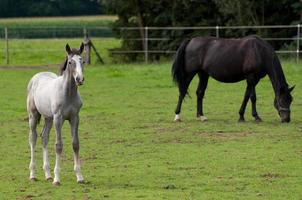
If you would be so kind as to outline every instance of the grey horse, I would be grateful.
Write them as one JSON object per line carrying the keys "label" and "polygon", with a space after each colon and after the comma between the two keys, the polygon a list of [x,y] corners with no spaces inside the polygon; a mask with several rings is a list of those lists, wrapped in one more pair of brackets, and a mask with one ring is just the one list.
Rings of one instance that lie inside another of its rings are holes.
{"label": "grey horse", "polygon": [[81,173],[80,167],[79,150],[78,125],[79,125],[79,112],[82,105],[82,101],[77,87],[84,83],[83,68],[83,64],[81,56],[80,56],[84,48],[82,43],[79,49],[71,49],[67,43],[66,46],[67,57],[61,69],[61,75],[59,76],[50,72],[42,72],[33,76],[28,85],[27,105],[27,109],[29,117],[29,126],[30,130],[29,135],[29,141],[31,152],[31,159],[29,167],[30,173],[30,180],[36,181],[35,166],[35,148],[37,137],[36,127],[42,115],[45,119],[45,123],[41,134],[43,146],[43,168],[46,180],[52,180],[48,158],[48,145],[49,133],[52,126],[54,124],[56,135],[55,149],[56,151],[56,159],[55,163],[53,185],[60,185],[60,160],[63,146],[61,132],[62,127],[65,120],[69,121],[71,128],[72,142],[74,153],[74,169],[78,183],[83,183],[84,179]]}

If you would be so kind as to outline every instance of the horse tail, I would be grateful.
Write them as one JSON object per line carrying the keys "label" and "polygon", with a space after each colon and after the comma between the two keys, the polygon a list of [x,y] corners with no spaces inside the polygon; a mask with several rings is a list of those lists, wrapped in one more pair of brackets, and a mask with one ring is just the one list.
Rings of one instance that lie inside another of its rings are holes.
{"label": "horse tail", "polygon": [[172,66],[172,71],[171,69],[173,80],[178,86],[180,94],[184,96],[187,94],[186,80],[185,65],[185,51],[186,47],[190,41],[191,40],[187,39],[183,41],[178,49],[175,57],[174,62]]}

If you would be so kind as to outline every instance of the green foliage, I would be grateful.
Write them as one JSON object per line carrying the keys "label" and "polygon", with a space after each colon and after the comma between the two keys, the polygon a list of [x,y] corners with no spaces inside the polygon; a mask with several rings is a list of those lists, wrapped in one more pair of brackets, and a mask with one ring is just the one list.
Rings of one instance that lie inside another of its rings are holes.
{"label": "green foliage", "polygon": [[[115,23],[115,27],[140,27],[140,20],[142,20],[144,26],[154,27],[189,26],[214,26],[218,25],[223,26],[254,25],[285,25],[298,22],[302,3],[295,0],[270,0],[260,1],[248,0],[244,1],[240,0],[194,0],[192,1],[178,0],[173,1],[165,0],[154,1],[150,0],[133,0],[129,1],[123,0],[114,0],[112,1],[105,1],[107,7],[119,17]],[[196,36],[215,36],[215,30],[210,31],[194,30],[148,30],[148,38],[170,38],[167,40],[161,40],[149,41],[149,50],[176,50],[181,41],[185,38],[190,38]],[[246,35],[255,34],[264,37],[295,37],[297,32],[296,29],[280,29],[268,30],[242,29],[238,30],[233,29],[219,32],[220,37],[241,37]],[[144,45],[141,40],[128,40],[135,38],[142,38],[142,33],[137,30],[121,31],[117,29],[117,34],[122,40],[122,45],[121,49],[128,50],[143,50]],[[274,48],[279,49],[284,45],[284,41],[271,41]],[[131,54],[129,60],[134,60],[138,58],[140,54],[135,55]],[[151,55],[151,59],[158,59],[159,55]]]}
{"label": "green foliage", "polygon": [[[90,66],[85,68],[85,84],[79,88],[84,104],[80,114],[81,119],[79,130],[82,171],[87,183],[82,185],[77,184],[73,169],[73,154],[68,121],[64,124],[62,135],[64,145],[61,166],[61,187],[56,187],[44,180],[42,166],[42,152],[41,137],[38,138],[36,152],[38,182],[32,183],[28,180],[30,153],[28,143],[28,126],[26,108],[26,87],[29,79],[36,73],[47,69],[38,69],[19,70],[11,69],[1,70],[0,77],[1,108],[0,113],[0,159],[0,199],[93,199],[132,200],[143,199],[147,200],[176,199],[222,199],[244,199],[248,200],[261,199],[271,200],[298,199],[302,197],[302,131],[301,118],[302,92],[301,65],[290,62],[282,61],[288,83],[297,85],[293,93],[294,99],[292,106],[292,122],[288,124],[281,124],[276,111],[273,106],[273,90],[268,78],[263,79],[257,87],[257,106],[264,123],[256,123],[250,113],[250,104],[248,104],[245,123],[237,123],[239,107],[243,97],[246,83],[229,84],[219,83],[210,79],[204,102],[204,111],[210,121],[203,123],[196,120],[196,101],[194,93],[197,86],[197,79],[194,79],[190,89],[192,98],[187,98],[183,105],[182,116],[184,121],[175,125],[173,121],[178,92],[170,77],[170,64],[144,65],[120,65]],[[51,168],[53,169],[55,158],[54,148],[55,134],[53,128],[50,135],[49,152]],[[43,124],[42,120],[37,130],[41,131]],[[57,72],[57,68],[51,71]]]}
{"label": "green foliage", "polygon": [[25,0],[27,1],[19,0],[13,0],[15,1],[7,0],[1,0],[0,13],[0,17],[14,17],[37,16],[60,16],[83,15],[90,15],[103,14],[105,8],[100,4],[98,0],[71,0],[73,1],[67,0]]}

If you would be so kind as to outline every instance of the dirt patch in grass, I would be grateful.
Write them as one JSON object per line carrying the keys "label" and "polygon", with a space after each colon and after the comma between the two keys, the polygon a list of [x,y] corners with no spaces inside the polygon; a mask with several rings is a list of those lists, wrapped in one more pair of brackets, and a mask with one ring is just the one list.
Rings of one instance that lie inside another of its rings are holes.
{"label": "dirt patch in grass", "polygon": [[211,132],[213,133],[205,132],[198,132],[194,134],[200,136],[202,136],[201,137],[209,139],[229,140],[236,140],[245,138],[254,135],[254,133],[252,132],[229,132],[219,131],[217,132]]}

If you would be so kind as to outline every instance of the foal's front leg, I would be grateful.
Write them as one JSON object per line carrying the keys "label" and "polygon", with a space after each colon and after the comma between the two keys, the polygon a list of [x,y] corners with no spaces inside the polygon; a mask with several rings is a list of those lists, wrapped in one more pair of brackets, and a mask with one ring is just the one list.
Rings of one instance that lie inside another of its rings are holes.
{"label": "foal's front leg", "polygon": [[54,177],[53,184],[56,185],[60,185],[60,174],[59,176],[60,170],[60,162],[62,150],[63,148],[63,144],[61,135],[61,131],[63,124],[64,121],[62,115],[58,114],[54,116],[54,124],[56,131],[56,141],[55,145],[56,155],[56,160],[54,170]]}
{"label": "foal's front leg", "polygon": [[79,118],[78,114],[70,119],[71,132],[72,138],[72,142],[74,153],[74,170],[77,178],[77,182],[80,183],[84,183],[84,179],[81,173],[80,161],[79,154],[79,143],[78,132]]}

